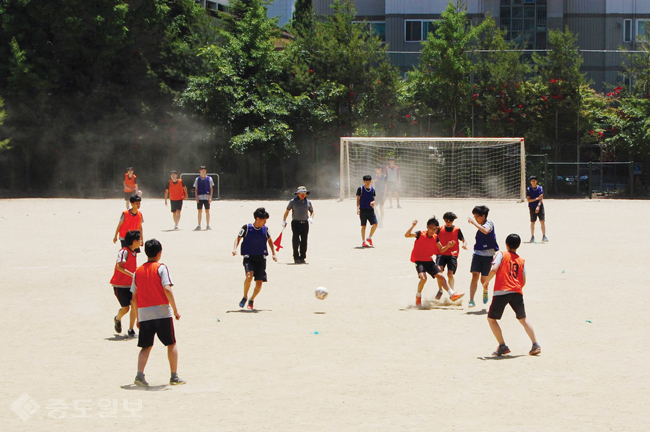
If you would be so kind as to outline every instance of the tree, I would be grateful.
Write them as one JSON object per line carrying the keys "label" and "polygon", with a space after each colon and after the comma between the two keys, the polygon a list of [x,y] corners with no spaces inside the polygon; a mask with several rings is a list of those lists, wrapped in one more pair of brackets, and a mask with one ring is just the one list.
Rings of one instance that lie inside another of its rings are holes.
{"label": "tree", "polygon": [[295,9],[293,15],[292,27],[295,29],[297,33],[303,35],[310,34],[313,29],[315,20],[315,16],[313,8],[313,0],[296,0],[295,5]]}
{"label": "tree", "polygon": [[[6,111],[3,109],[4,105],[4,101],[1,97],[0,100],[0,126],[2,126],[6,117]],[[10,138],[7,138],[3,140],[0,140],[0,151],[4,150],[9,149]]]}

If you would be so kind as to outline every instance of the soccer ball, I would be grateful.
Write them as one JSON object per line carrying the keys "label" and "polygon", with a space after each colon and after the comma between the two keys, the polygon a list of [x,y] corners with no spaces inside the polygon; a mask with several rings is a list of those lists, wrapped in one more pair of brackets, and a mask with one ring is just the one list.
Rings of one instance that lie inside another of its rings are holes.
{"label": "soccer ball", "polygon": [[328,290],[324,287],[318,287],[315,291],[315,296],[320,300],[324,300],[328,295]]}
{"label": "soccer ball", "polygon": [[136,193],[136,194],[138,197],[142,197],[143,193],[141,190],[138,190]]}

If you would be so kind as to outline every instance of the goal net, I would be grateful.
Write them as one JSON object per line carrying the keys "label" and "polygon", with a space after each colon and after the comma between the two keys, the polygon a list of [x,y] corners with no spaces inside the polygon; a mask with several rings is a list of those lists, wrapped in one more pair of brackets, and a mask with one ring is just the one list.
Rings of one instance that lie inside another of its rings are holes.
{"label": "goal net", "polygon": [[525,199],[525,150],[523,138],[416,138],[394,137],[342,137],[340,148],[340,199],[355,198],[357,188],[362,185],[362,177],[367,174],[375,176],[375,169],[378,165],[384,167],[384,175],[389,164],[389,158],[394,158],[400,173],[399,194],[404,197],[425,198],[474,198]]}

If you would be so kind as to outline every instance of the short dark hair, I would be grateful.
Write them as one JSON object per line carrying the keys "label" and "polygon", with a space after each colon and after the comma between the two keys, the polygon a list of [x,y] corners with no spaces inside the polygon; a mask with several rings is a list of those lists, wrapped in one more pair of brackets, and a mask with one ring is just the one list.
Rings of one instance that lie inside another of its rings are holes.
{"label": "short dark hair", "polygon": [[537,180],[537,177],[535,175],[531,175],[529,178],[529,181],[533,180]]}
{"label": "short dark hair", "polygon": [[170,174],[172,174],[176,173],[177,175],[177,171],[175,170],[171,170]]}
{"label": "short dark hair", "polygon": [[148,258],[153,258],[157,256],[162,250],[162,246],[160,242],[158,240],[154,239],[150,239],[145,242],[145,254],[146,254]]}
{"label": "short dark hair", "polygon": [[141,235],[140,231],[135,230],[131,230],[126,233],[124,239],[127,246],[128,246],[132,245],[134,241],[138,241],[141,239]]}
{"label": "short dark hair", "polygon": [[515,250],[519,247],[521,243],[521,239],[519,235],[515,234],[511,234],[507,236],[506,241],[506,245],[511,249]]}
{"label": "short dark hair", "polygon": [[372,181],[372,176],[370,175],[364,175],[363,177],[363,181]]}
{"label": "short dark hair", "polygon": [[259,207],[261,208],[257,208],[254,212],[253,215],[255,219],[267,219],[270,217],[268,212],[266,211],[264,207]]}
{"label": "short dark hair", "polygon": [[458,217],[452,212],[446,212],[443,216],[443,220],[447,221],[451,221],[453,222]]}
{"label": "short dark hair", "polygon": [[439,222],[435,216],[434,216],[427,221],[427,226],[433,225],[435,226],[439,226]]}
{"label": "short dark hair", "polygon": [[130,203],[139,202],[141,201],[141,197],[137,195],[134,195],[129,198]]}
{"label": "short dark hair", "polygon": [[487,217],[489,212],[489,208],[483,205],[479,206],[475,206],[472,211],[472,214],[475,214],[479,216],[483,216]]}

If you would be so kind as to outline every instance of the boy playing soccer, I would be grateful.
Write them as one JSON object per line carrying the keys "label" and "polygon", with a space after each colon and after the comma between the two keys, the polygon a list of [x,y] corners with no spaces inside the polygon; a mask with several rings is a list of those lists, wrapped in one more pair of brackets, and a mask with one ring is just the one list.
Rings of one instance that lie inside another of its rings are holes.
{"label": "boy playing soccer", "polygon": [[114,289],[114,293],[121,307],[114,319],[114,328],[117,333],[121,335],[122,329],[121,318],[128,313],[130,309],[128,336],[132,338],[136,336],[134,329],[136,317],[136,312],[135,308],[131,308],[132,294],[130,290],[133,279],[137,266],[137,254],[136,250],[139,249],[141,237],[139,231],[128,231],[125,236],[124,242],[129,245],[121,249],[118,254],[113,276],[110,282]]}
{"label": "boy playing soccer", "polygon": [[198,214],[198,224],[194,231],[201,231],[202,208],[205,207],[206,215],[206,230],[211,230],[210,223],[210,209],[213,193],[214,182],[212,178],[207,176],[207,170],[205,166],[201,166],[199,170],[200,176],[196,178],[193,186],[195,190]]}
{"label": "boy playing soccer", "polygon": [[527,321],[523,299],[522,290],[526,282],[524,259],[517,255],[516,251],[522,241],[517,234],[510,234],[506,239],[507,252],[498,252],[495,257],[490,272],[483,285],[486,291],[492,277],[496,276],[493,299],[488,314],[488,321],[491,329],[499,344],[498,348],[492,355],[499,356],[510,353],[510,349],[506,346],[498,321],[502,316],[505,306],[509,304],[516,313],[516,317],[524,328],[532,343],[529,355],[537,355],[541,353],[541,348],[537,341],[533,328]]}
{"label": "boy playing soccer", "polygon": [[[457,259],[459,252],[459,242],[462,242],[463,249],[467,249],[465,240],[461,230],[453,224],[454,220],[458,217],[452,212],[446,212],[443,216],[445,226],[437,232],[440,244],[450,244],[452,246],[441,251],[437,258],[436,263],[442,272],[447,266],[447,275],[449,286],[453,289],[455,285],[454,275],[457,269]],[[436,300],[440,299],[442,295],[442,291],[439,284],[439,291],[436,296]]]}
{"label": "boy playing soccer", "polygon": [[165,194],[165,204],[167,207],[167,200],[170,199],[171,203],[171,212],[173,213],[174,229],[178,231],[178,224],[180,220],[183,201],[188,195],[186,185],[185,187],[181,179],[178,178],[178,174],[175,170],[171,170],[170,179],[166,185]]}
{"label": "boy playing soccer", "polygon": [[162,245],[155,239],[149,239],[145,245],[145,252],[149,261],[136,269],[131,288],[133,295],[133,306],[138,312],[138,327],[140,331],[138,345],[141,349],[138,359],[138,369],[135,381],[136,386],[149,387],[145,379],[144,370],[156,336],[168,348],[168,358],[171,372],[170,385],[180,385],[186,383],[177,374],[178,355],[173,322],[173,316],[179,321],[180,317],[172,290],[173,284],[167,266],[159,262],[162,254]]}
{"label": "boy playing soccer", "polygon": [[[374,211],[376,191],[371,185],[373,178],[369,175],[363,175],[363,181],[364,185],[359,187],[356,194],[357,198],[357,213],[360,217],[361,225],[362,247],[374,247],[372,237],[377,227],[377,219]],[[366,240],[365,235],[367,221],[371,223],[371,229],[369,237]]]}
{"label": "boy playing soccer", "polygon": [[[254,309],[254,300],[261,290],[263,282],[267,282],[266,265],[266,257],[268,254],[267,246],[271,249],[273,260],[277,262],[276,255],[268,228],[265,226],[270,214],[262,207],[255,210],[254,215],[255,222],[242,226],[234,243],[233,256],[236,256],[239,243],[243,240],[241,247],[241,253],[246,276],[244,283],[244,295],[239,304],[240,309],[244,307],[248,301],[248,310]],[[249,301],[248,294],[253,278],[255,279],[255,288],[252,296]]]}
{"label": "boy playing soccer", "polygon": [[[116,230],[113,241],[113,243],[116,243],[119,235],[122,248],[130,246],[125,240],[125,236],[128,231],[138,231],[140,234],[140,247],[143,243],[143,236],[142,223],[144,222],[142,213],[139,210],[141,203],[141,198],[136,195],[130,197],[131,209],[122,212]],[[139,247],[136,252],[140,252]]]}
{"label": "boy playing soccer", "polygon": [[465,293],[455,293],[453,289],[448,284],[442,275],[440,270],[433,259],[433,255],[443,252],[453,246],[451,241],[443,247],[438,240],[437,232],[439,228],[439,224],[435,216],[427,221],[427,230],[423,232],[421,231],[412,232],[418,221],[414,220],[411,227],[405,234],[406,238],[415,238],[414,246],[411,255],[411,260],[415,265],[419,280],[416,296],[416,306],[421,306],[421,294],[424,286],[427,280],[427,273],[436,278],[439,284],[448,292],[451,301],[455,301],[463,297]]}
{"label": "boy playing soccer", "polygon": [[126,207],[127,211],[129,208],[130,198],[136,194],[138,190],[137,178],[133,171],[133,167],[128,167],[126,172],[124,176],[124,180],[123,183],[125,195]]}
{"label": "boy playing soccer", "polygon": [[534,234],[536,220],[539,218],[542,234],[543,236],[542,241],[546,242],[548,240],[545,234],[545,215],[543,201],[543,188],[538,183],[536,176],[530,176],[529,180],[531,185],[526,189],[526,195],[529,207],[529,211],[531,224],[531,236],[530,243],[534,243],[535,239]]}
{"label": "boy playing soccer", "polygon": [[[493,256],[499,250],[494,229],[494,224],[487,217],[490,209],[485,206],[475,206],[472,212],[474,218],[468,218],[468,222],[477,228],[476,239],[472,261],[470,270],[472,274],[472,280],[470,286],[470,299],[467,307],[475,307],[474,296],[476,292],[479,279],[479,276],[483,284],[490,271]],[[488,300],[488,291],[484,287],[483,294],[483,303],[486,304]]]}

